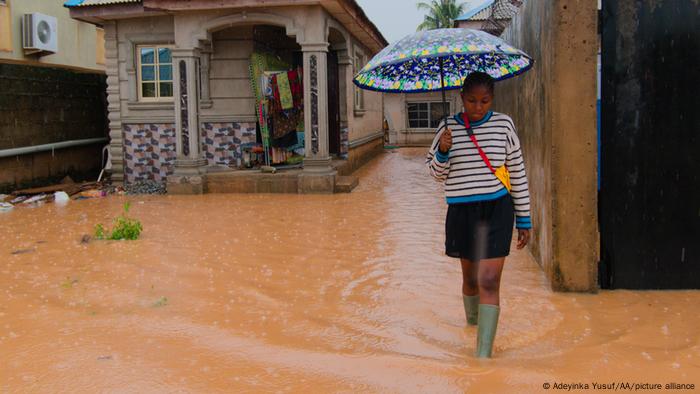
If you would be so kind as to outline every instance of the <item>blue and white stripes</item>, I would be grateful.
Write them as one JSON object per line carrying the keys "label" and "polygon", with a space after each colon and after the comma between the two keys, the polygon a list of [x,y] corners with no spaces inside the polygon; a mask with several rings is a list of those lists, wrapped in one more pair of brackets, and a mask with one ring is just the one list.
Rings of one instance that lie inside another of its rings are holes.
{"label": "blue and white stripes", "polygon": [[[460,115],[455,115],[440,123],[434,140],[426,158],[426,163],[432,176],[437,180],[444,183],[447,204],[452,204],[494,200],[506,195],[508,191],[483,161],[476,147],[468,136]],[[479,145],[488,157],[493,167],[497,168],[505,164],[510,173],[512,189],[511,193],[514,203],[516,219],[516,227],[520,229],[531,229],[529,192],[520,143],[511,118],[504,114],[489,112],[482,120],[471,124],[475,136]],[[440,138],[446,126],[452,131],[452,147],[448,153],[444,154],[438,150]]]}

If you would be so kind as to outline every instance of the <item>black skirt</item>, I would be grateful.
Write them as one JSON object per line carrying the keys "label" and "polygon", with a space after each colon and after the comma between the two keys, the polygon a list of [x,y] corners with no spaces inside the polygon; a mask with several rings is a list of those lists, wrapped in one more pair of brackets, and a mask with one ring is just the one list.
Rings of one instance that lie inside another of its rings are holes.
{"label": "black skirt", "polygon": [[509,194],[495,200],[457,204],[449,204],[445,227],[446,231],[445,252],[449,257],[462,258],[477,261],[484,259],[504,257],[509,255],[514,223],[514,208],[511,196]]}

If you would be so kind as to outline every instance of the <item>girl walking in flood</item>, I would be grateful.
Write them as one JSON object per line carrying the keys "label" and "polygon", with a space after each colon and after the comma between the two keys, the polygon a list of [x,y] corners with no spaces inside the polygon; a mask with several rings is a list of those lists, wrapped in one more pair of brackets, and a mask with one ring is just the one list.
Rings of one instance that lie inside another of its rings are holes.
{"label": "girl walking in flood", "polygon": [[463,111],[442,121],[439,126],[426,160],[430,173],[436,180],[443,182],[448,209],[445,227],[446,231],[445,252],[448,256],[460,259],[463,277],[462,292],[467,325],[477,325],[476,357],[491,357],[500,310],[499,303],[500,281],[505,259],[509,255],[514,219],[518,234],[517,248],[522,249],[529,242],[531,225],[529,194],[522,152],[514,124],[510,116],[490,111],[494,94],[494,81],[487,73],[475,72],[468,75],[464,81],[461,94]]}

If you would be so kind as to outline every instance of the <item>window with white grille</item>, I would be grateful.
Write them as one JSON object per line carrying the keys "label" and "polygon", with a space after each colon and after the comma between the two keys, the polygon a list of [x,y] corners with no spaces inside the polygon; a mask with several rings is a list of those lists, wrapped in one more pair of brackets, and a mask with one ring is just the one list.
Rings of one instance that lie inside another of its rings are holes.
{"label": "window with white grille", "polygon": [[173,95],[173,71],[171,47],[167,46],[148,45],[148,46],[137,46],[138,70],[138,79],[139,101],[172,101]]}
{"label": "window with white grille", "polygon": [[446,111],[443,112],[443,102],[407,102],[407,114],[408,128],[413,129],[436,129],[444,113],[450,115],[450,102],[446,103]]}

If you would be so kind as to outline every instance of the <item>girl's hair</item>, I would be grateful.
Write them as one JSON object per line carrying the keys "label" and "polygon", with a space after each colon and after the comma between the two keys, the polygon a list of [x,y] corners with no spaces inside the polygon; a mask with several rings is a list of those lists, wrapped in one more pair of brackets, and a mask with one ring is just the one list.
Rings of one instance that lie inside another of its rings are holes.
{"label": "girl's hair", "polygon": [[464,79],[461,91],[461,94],[465,94],[467,92],[472,88],[478,86],[483,86],[487,88],[493,95],[494,91],[494,79],[486,73],[482,72],[472,72]]}

